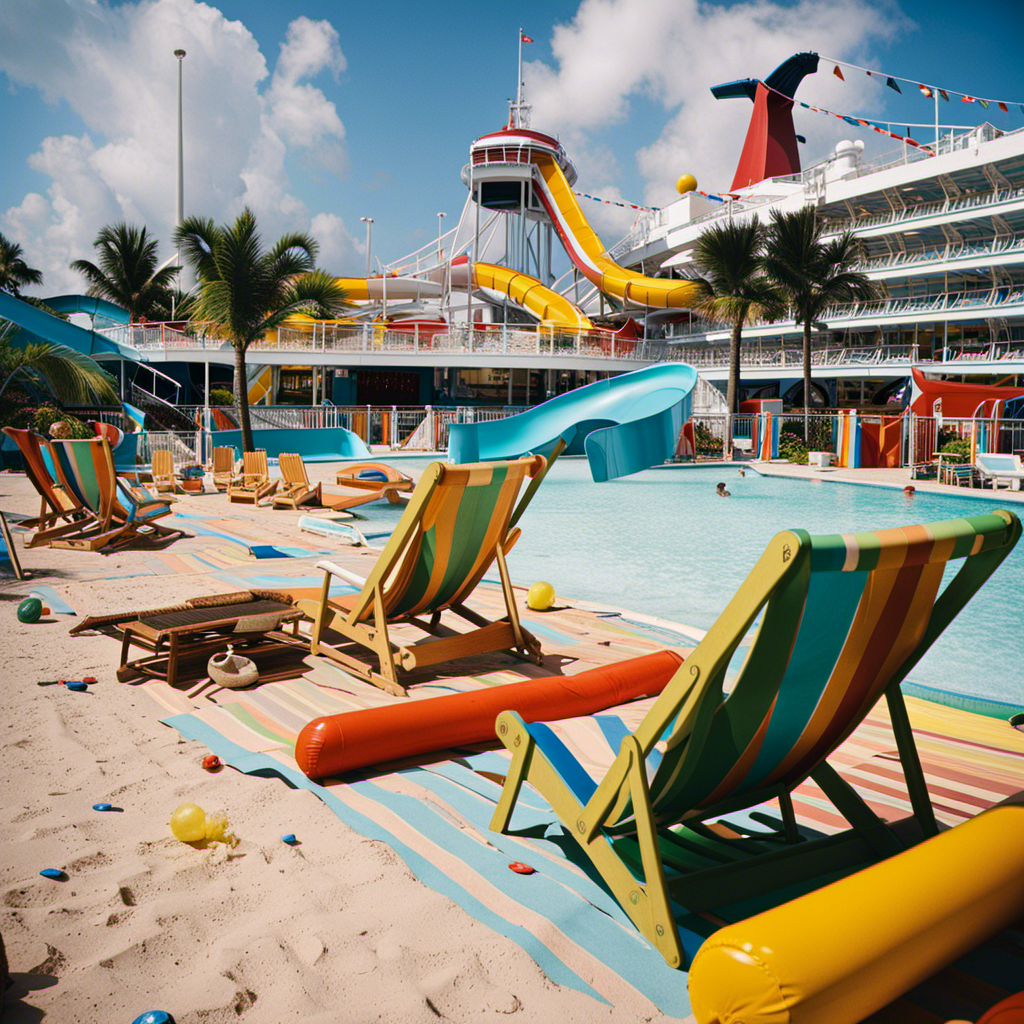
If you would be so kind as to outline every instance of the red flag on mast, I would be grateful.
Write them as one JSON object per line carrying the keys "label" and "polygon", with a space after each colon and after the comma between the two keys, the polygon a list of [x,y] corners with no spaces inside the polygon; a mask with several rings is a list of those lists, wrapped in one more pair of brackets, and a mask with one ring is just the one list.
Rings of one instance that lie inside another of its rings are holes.
{"label": "red flag on mast", "polygon": [[531,43],[534,41],[532,37],[530,37],[524,33],[521,32],[521,42],[526,43]]}

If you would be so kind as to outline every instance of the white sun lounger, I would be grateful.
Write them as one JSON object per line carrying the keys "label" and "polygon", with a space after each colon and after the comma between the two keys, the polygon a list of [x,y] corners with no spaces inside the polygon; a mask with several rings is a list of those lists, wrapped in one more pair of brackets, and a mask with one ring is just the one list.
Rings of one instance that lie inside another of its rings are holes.
{"label": "white sun lounger", "polygon": [[977,453],[975,464],[981,476],[982,482],[991,481],[993,488],[999,488],[1001,481],[1014,490],[1019,490],[1024,479],[1024,468],[1019,457],[1014,455],[987,453]]}

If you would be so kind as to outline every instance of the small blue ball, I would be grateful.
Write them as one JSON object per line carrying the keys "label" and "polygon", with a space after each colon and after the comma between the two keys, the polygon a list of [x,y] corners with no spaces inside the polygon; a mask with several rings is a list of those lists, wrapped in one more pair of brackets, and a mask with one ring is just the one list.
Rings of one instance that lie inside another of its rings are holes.
{"label": "small blue ball", "polygon": [[131,1024],[175,1024],[174,1019],[169,1013],[159,1010],[145,1012],[135,1019]]}

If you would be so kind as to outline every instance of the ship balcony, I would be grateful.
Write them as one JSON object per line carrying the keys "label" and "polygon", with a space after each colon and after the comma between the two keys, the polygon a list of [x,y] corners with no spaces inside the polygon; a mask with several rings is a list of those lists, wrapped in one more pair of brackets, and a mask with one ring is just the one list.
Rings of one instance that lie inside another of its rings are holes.
{"label": "ship balcony", "polygon": [[1021,258],[1024,253],[1024,236],[971,244],[961,244],[929,247],[919,251],[906,252],[863,260],[856,268],[873,280],[889,279],[914,275],[970,270],[995,265],[1004,265],[1024,262]]}

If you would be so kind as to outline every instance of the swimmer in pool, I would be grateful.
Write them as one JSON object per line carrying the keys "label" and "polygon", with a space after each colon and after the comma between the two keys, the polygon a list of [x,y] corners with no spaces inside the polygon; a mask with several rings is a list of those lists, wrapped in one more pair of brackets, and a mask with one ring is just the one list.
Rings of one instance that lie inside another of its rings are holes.
{"label": "swimmer in pool", "polygon": [[716,492],[718,496],[726,497],[730,496],[730,492],[726,488],[725,482],[719,482],[716,488]]}

